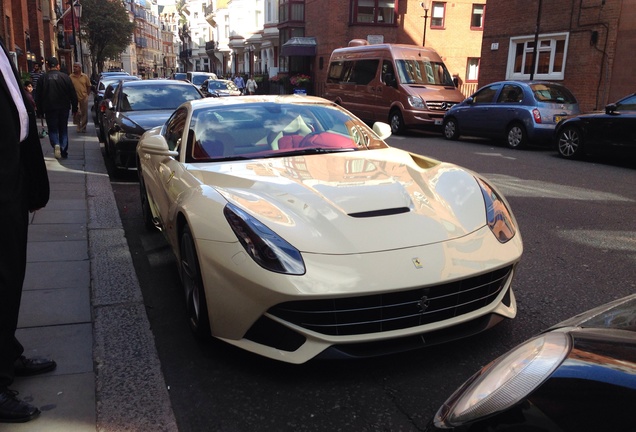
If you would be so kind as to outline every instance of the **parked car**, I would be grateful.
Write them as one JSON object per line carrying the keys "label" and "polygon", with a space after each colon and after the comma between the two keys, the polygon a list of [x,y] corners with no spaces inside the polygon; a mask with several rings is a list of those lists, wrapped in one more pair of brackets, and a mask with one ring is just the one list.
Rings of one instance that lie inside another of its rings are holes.
{"label": "parked car", "polygon": [[487,365],[464,383],[440,408],[426,430],[430,432],[517,431],[568,432],[593,431],[634,431],[636,427],[636,306],[636,293],[566,320],[513,349]]}
{"label": "parked car", "polygon": [[218,79],[217,75],[213,73],[207,72],[186,72],[186,79],[193,84],[200,88],[204,81],[211,79]]}
{"label": "parked car", "polygon": [[94,98],[93,105],[91,109],[94,123],[97,127],[98,124],[97,111],[99,108],[100,103],[103,99],[105,91],[109,84],[123,80],[127,81],[132,80],[139,80],[140,78],[136,76],[127,75],[123,74],[110,74],[100,79],[98,83],[94,92]]}
{"label": "parked car", "polygon": [[166,120],[178,106],[187,101],[203,98],[202,93],[192,84],[183,81],[165,80],[158,80],[121,81],[116,89],[103,114],[103,127],[105,138],[105,148],[106,154],[114,163],[117,168],[122,169],[136,168],[135,148],[140,137],[148,129],[163,124]]}
{"label": "parked car", "polygon": [[632,155],[636,154],[636,93],[627,96],[615,103],[607,105],[604,112],[597,112],[575,116],[564,120],[557,125],[555,136],[555,144],[560,156],[570,159],[578,158],[586,154],[627,154]]}
{"label": "parked car", "polygon": [[511,148],[523,148],[531,143],[538,144],[550,143],[557,123],[562,119],[579,113],[579,105],[573,94],[561,84],[541,81],[500,81],[483,87],[461,103],[454,106],[445,114],[443,122],[443,132],[446,139],[455,140],[462,136],[471,136],[506,140],[507,145]]}
{"label": "parked car", "polygon": [[146,227],[160,227],[178,261],[192,331],[203,337],[210,335],[249,351],[284,362],[302,363],[314,358],[346,358],[371,356],[428,346],[477,333],[516,315],[516,303],[511,285],[522,251],[522,241],[514,218],[501,194],[485,178],[459,167],[389,147],[383,140],[390,135],[390,125],[377,122],[372,128],[336,104],[321,98],[289,95],[211,98],[184,103],[163,126],[145,132],[137,147],[142,211]]}
{"label": "parked car", "polygon": [[236,96],[240,96],[242,93],[238,88],[232,81],[228,80],[216,80],[210,79],[203,82],[201,86],[201,90],[206,97],[217,97]]}

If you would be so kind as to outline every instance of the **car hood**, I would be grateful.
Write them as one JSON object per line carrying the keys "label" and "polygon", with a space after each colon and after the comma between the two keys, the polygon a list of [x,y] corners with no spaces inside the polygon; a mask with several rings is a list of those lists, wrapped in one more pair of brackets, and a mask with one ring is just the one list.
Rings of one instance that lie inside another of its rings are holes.
{"label": "car hood", "polygon": [[190,165],[189,169],[204,184],[215,189],[228,201],[244,209],[301,251],[321,253],[361,253],[433,244],[463,237],[485,225],[485,207],[481,189],[472,173],[454,165],[427,159],[396,149],[383,149],[321,155],[295,156],[235,162]]}
{"label": "car hood", "polygon": [[136,111],[118,112],[125,124],[125,119],[134,123],[145,130],[148,130],[159,125],[163,125],[174,111],[175,110],[150,110],[146,111]]}
{"label": "car hood", "polygon": [[461,103],[465,98],[455,87],[451,87],[435,85],[407,84],[404,86],[407,87],[412,94],[420,97],[425,101],[444,101],[455,104]]}
{"label": "car hood", "polygon": [[570,327],[617,329],[627,330],[636,332],[636,293],[590,310],[562,322],[552,327],[551,330],[559,328]]}

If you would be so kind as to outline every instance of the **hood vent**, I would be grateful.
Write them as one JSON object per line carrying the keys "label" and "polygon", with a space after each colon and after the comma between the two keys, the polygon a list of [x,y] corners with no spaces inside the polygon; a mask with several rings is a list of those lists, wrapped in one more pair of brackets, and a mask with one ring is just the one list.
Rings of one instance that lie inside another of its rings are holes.
{"label": "hood vent", "polygon": [[401,207],[397,208],[385,209],[369,211],[362,212],[350,213],[349,216],[356,218],[365,218],[385,216],[400,214],[409,212],[411,210],[407,207]]}

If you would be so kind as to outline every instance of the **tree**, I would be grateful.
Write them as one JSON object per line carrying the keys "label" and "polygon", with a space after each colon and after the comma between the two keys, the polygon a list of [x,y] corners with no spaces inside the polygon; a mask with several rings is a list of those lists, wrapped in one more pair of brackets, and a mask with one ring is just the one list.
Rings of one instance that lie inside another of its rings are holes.
{"label": "tree", "polygon": [[93,67],[92,73],[94,75],[103,70],[105,60],[109,58],[116,58],[131,42],[135,24],[130,21],[128,12],[122,0],[82,0],[83,11],[82,16],[82,30],[90,50],[90,54]]}

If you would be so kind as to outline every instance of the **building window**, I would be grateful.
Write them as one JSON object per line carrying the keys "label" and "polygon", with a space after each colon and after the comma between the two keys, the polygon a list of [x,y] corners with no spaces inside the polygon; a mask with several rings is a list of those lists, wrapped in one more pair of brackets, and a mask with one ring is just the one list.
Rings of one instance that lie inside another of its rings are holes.
{"label": "building window", "polygon": [[[569,35],[567,32],[558,34],[540,35],[538,39],[536,66],[534,72],[534,79],[544,79],[563,80]],[[510,43],[507,71],[507,79],[516,79],[521,80],[530,78],[533,67],[533,56],[535,44],[533,35],[521,37],[511,38]]]}
{"label": "building window", "polygon": [[466,81],[469,82],[477,82],[478,80],[479,64],[480,58],[467,58]]}
{"label": "building window", "polygon": [[485,5],[481,4],[474,4],[472,9],[471,24],[471,29],[476,30],[483,30],[484,19]]}
{"label": "building window", "polygon": [[279,23],[290,22],[288,21],[304,22],[304,0],[280,0],[279,7]]}
{"label": "building window", "polygon": [[446,2],[433,2],[432,5],[431,28],[443,29],[445,24],[445,10]]}
{"label": "building window", "polygon": [[394,25],[396,21],[396,16],[398,4],[398,0],[351,0],[351,15],[353,24]]}

